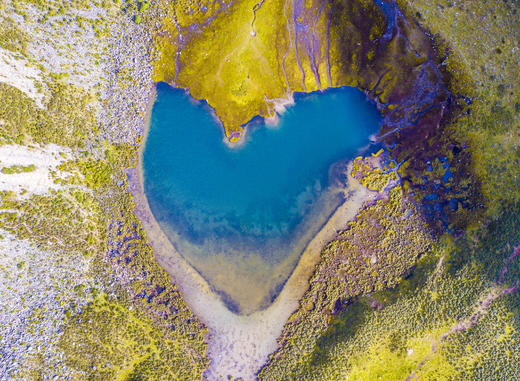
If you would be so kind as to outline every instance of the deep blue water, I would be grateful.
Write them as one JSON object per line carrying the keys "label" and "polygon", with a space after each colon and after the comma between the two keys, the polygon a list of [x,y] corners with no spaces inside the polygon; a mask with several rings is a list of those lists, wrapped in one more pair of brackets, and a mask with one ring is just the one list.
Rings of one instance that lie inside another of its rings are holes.
{"label": "deep blue water", "polygon": [[[359,90],[352,88],[331,89],[323,93],[301,94],[295,96],[295,104],[287,109],[276,126],[266,126],[260,117],[249,124],[245,144],[231,148],[224,143],[222,131],[214,114],[206,103],[197,101],[182,91],[159,82],[151,117],[151,123],[143,153],[143,167],[145,192],[153,214],[176,247],[190,262],[190,255],[208,256],[223,253],[235,256],[242,251],[255,251],[273,263],[281,262],[294,241],[315,232],[341,201],[341,195],[330,191],[330,169],[335,162],[352,159],[369,145],[369,136],[378,131],[381,115]],[[328,200],[322,200],[325,193]]]}

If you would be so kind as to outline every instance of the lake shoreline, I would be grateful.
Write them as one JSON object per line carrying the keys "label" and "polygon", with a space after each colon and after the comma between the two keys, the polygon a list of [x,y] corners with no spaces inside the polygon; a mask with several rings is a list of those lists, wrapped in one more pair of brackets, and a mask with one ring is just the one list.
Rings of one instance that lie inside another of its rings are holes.
{"label": "lake shoreline", "polygon": [[297,261],[296,266],[284,284],[281,291],[267,308],[247,315],[238,315],[230,311],[204,278],[185,260],[166,236],[150,210],[143,186],[142,154],[145,146],[147,133],[150,126],[151,110],[156,99],[154,86],[154,93],[149,102],[147,110],[147,120],[136,166],[128,171],[129,185],[136,206],[135,213],[142,222],[148,238],[154,250],[157,261],[168,273],[181,292],[186,303],[197,317],[208,327],[210,335],[208,355],[212,363],[206,373],[208,379],[223,379],[229,374],[251,381],[267,360],[270,353],[274,352],[278,346],[277,339],[290,315],[299,307],[299,301],[309,286],[308,282],[319,261],[321,251],[326,244],[332,240],[339,230],[344,229],[349,222],[353,220],[361,208],[376,197],[376,193],[368,190],[351,177],[352,161],[347,168],[347,186],[344,200],[327,220],[320,230],[309,242]]}
{"label": "lake shoreline", "polygon": [[142,179],[149,206],[159,225],[183,258],[204,277],[214,290],[221,296],[231,311],[244,315],[267,308],[275,298],[292,272],[302,252],[344,199],[344,163],[358,155],[374,150],[368,139],[376,130],[381,116],[361,92],[353,88],[338,88],[325,93],[295,94],[296,104],[281,117],[278,128],[270,128],[260,116],[248,126],[249,134],[244,149],[234,150],[221,143],[221,136],[210,109],[205,103],[194,100],[184,91],[160,82],[157,86],[157,98],[153,109],[152,122],[141,157]]}

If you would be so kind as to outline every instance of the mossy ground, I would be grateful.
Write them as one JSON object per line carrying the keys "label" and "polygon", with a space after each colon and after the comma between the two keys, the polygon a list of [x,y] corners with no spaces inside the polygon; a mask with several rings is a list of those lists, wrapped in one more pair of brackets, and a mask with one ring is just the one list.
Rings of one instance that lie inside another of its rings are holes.
{"label": "mossy ground", "polygon": [[[327,3],[311,0],[300,2],[281,1],[263,2],[253,14],[253,9],[258,2],[245,0],[231,4],[224,4],[219,8],[203,13],[194,11],[187,17],[187,5],[181,2],[161,1],[158,9],[162,23],[155,37],[157,59],[155,63],[154,80],[167,82],[179,87],[188,89],[195,98],[207,100],[221,120],[228,138],[242,131],[242,126],[257,115],[268,117],[273,115],[275,102],[288,97],[294,92],[311,91],[335,86],[356,85],[360,70],[353,61],[352,68],[344,73],[342,53],[336,34],[364,37],[357,24],[340,31],[330,28],[329,14],[338,14],[338,23],[343,16],[348,26],[351,10]],[[371,39],[375,39],[383,32],[384,19],[371,2],[365,1],[355,10],[359,18],[369,16],[374,26],[370,32]],[[360,55],[365,55],[365,47],[353,44],[353,50]],[[211,4],[200,4],[207,7],[211,8]]]}
{"label": "mossy ground", "polygon": [[437,35],[448,45],[451,52],[444,64],[453,77],[451,84],[456,93],[471,98],[471,104],[466,107],[456,123],[456,129],[466,136],[474,157],[474,171],[482,180],[482,191],[487,200],[486,207],[490,215],[498,214],[504,202],[514,202],[520,200],[520,179],[517,168],[520,163],[519,129],[520,123],[520,86],[517,75],[519,53],[517,43],[520,37],[518,4],[513,1],[487,1],[483,3],[443,1],[414,1],[412,6],[407,2],[399,2],[410,15],[417,17],[420,23]]}
{"label": "mossy ground", "polygon": [[[520,240],[518,225],[518,137],[517,82],[514,78],[519,54],[512,43],[519,32],[517,11],[511,2],[489,1],[484,3],[440,1],[398,2],[408,15],[436,35],[433,39],[452,52],[443,62],[451,91],[458,96],[471,98],[446,125],[447,142],[463,142],[463,146],[452,143],[440,145],[450,163],[456,162],[461,151],[471,152],[470,165],[452,178],[446,175],[447,168],[442,157],[434,158],[412,174],[405,161],[399,169],[404,190],[413,194],[425,194],[425,184],[433,184],[439,189],[446,180],[450,188],[457,187],[462,199],[470,200],[468,212],[447,219],[461,228],[454,236],[448,233],[431,235],[431,245],[420,258],[413,271],[394,289],[347,298],[348,305],[338,309],[327,326],[322,319],[307,310],[322,298],[311,291],[319,285],[311,283],[311,290],[302,300],[300,309],[288,324],[280,341],[281,348],[259,374],[261,379],[341,379],[362,380],[381,379],[392,380],[407,379],[413,374],[420,380],[497,379],[515,379],[519,377],[517,364],[519,351],[518,296],[518,259],[513,253]],[[348,282],[338,284],[328,295],[349,291]],[[360,284],[369,286],[379,278],[375,272],[372,279],[359,278]],[[313,279],[329,276],[319,266]],[[407,234],[397,224],[394,228],[398,237]],[[383,245],[394,254],[400,245]],[[376,177],[365,177],[380,190]],[[476,189],[481,196],[470,195]],[[352,248],[345,255],[352,256]]]}
{"label": "mossy ground", "polygon": [[[43,195],[34,195],[20,200],[16,194],[5,192],[1,195],[0,228],[20,239],[29,239],[43,248],[65,254],[80,253],[93,259],[93,274],[103,286],[112,289],[110,298],[91,295],[92,303],[77,315],[67,315],[61,341],[66,365],[80,377],[111,378],[146,377],[181,380],[199,378],[207,365],[204,355],[205,350],[206,330],[189,311],[175,286],[155,261],[152,249],[146,241],[146,236],[133,212],[133,201],[126,189],[125,175],[122,169],[131,166],[136,161],[137,149],[130,145],[122,146],[106,145],[102,158],[92,159],[86,151],[81,151],[76,160],[67,162],[58,168],[72,174],[67,178],[57,177],[55,181],[73,187],[65,191],[56,191]],[[38,140],[42,143],[58,143],[75,149],[79,142],[73,134],[68,140],[65,134],[41,135],[39,125],[30,124],[20,143]],[[127,267],[131,281],[109,287],[114,281],[110,263],[111,258],[113,266]],[[8,116],[23,115],[24,119],[33,118],[41,112],[32,105],[23,113],[3,114],[6,124],[24,128],[24,123],[16,124]],[[48,364],[37,361],[38,356],[31,356],[26,369],[32,376],[43,375]],[[102,353],[98,337],[106,350]],[[7,144],[11,135],[5,134]],[[5,86],[6,92],[14,90]],[[37,110],[31,114],[27,110]]]}
{"label": "mossy ground", "polygon": [[[88,282],[82,280],[84,268],[78,269],[77,291],[60,289],[58,314],[49,324],[57,325],[58,337],[49,338],[54,344],[32,349],[16,360],[20,366],[9,377],[31,379],[68,376],[77,379],[200,379],[208,364],[205,354],[207,346],[207,330],[189,310],[175,285],[155,261],[153,251],[134,212],[133,200],[128,191],[125,169],[136,164],[139,140],[127,135],[127,143],[114,143],[97,116],[107,104],[100,91],[106,84],[77,85],[74,78],[84,78],[75,68],[68,67],[53,73],[45,63],[34,63],[34,41],[23,33],[23,20],[33,21],[34,13],[44,16],[36,21],[40,28],[31,37],[59,28],[67,23],[82,30],[97,29],[99,39],[93,45],[101,50],[107,49],[104,32],[115,27],[114,18],[125,18],[124,12],[136,12],[136,3],[90,2],[15,1],[0,5],[1,22],[0,46],[18,55],[42,72],[44,82],[39,86],[44,95],[42,105],[38,104],[25,93],[13,86],[0,83],[0,144],[31,146],[35,150],[53,144],[71,148],[71,153],[52,175],[61,189],[43,194],[4,192],[0,195],[0,230],[20,240],[28,240],[44,252],[50,252],[64,260],[79,255],[89,259]],[[14,166],[1,169],[6,173],[31,171],[31,166]],[[34,312],[35,329],[42,330],[39,324],[46,309]],[[96,51],[92,51],[92,71],[99,70]],[[108,14],[106,19],[97,18],[93,20],[89,10]],[[48,44],[61,47],[62,40],[57,36]],[[134,82],[128,75],[124,79],[128,92]],[[12,11],[17,21],[4,16],[7,10]],[[130,122],[120,119],[120,127]],[[57,55],[69,56],[70,50]]]}
{"label": "mossy ground", "polygon": [[[488,225],[491,220],[500,220],[505,230],[501,239],[519,240],[503,212],[518,202],[518,92],[516,88],[518,17],[514,4],[497,1],[481,3],[441,1],[398,2],[407,19],[395,17],[400,35],[383,44],[388,24],[374,1],[330,2],[321,8],[307,1],[303,7],[296,1],[270,5],[285,11],[276,13],[268,33],[256,29],[258,40],[272,39],[264,50],[253,37],[246,34],[252,4],[241,2],[211,14],[216,22],[189,30],[188,25],[202,25],[204,20],[177,18],[175,27],[165,21],[156,40],[159,56],[155,78],[189,89],[194,97],[207,99],[223,123],[227,136],[233,136],[252,115],[270,115],[268,99],[282,97],[291,91],[309,91],[324,86],[356,85],[377,101],[387,119],[381,135],[390,133],[393,122],[406,119],[414,127],[402,130],[385,140],[389,148],[392,168],[363,168],[361,161],[355,171],[369,188],[385,192],[385,197],[363,210],[353,224],[325,249],[300,308],[286,325],[278,350],[258,376],[263,379],[339,379],[350,375],[350,379],[399,379],[408,377],[415,370],[422,379],[494,378],[500,375],[486,351],[497,350],[505,374],[516,377],[512,354],[516,345],[515,295],[493,301],[486,311],[499,319],[479,318],[475,326],[453,333],[433,351],[434,342],[477,308],[479,299],[496,288],[497,278],[480,273],[484,268],[497,270],[503,266],[504,256],[493,258],[495,252],[505,255],[509,247],[498,243],[489,251],[477,247],[479,242],[491,239]],[[313,27],[308,15],[316,17],[319,54],[305,49],[305,40],[298,38],[297,27]],[[394,169],[401,186],[385,191],[389,169]],[[428,96],[420,86],[430,87],[435,100],[422,103]],[[256,70],[260,67],[272,78],[267,84]],[[461,253],[465,250],[475,253],[486,265]],[[174,14],[179,7],[165,2],[163,6]],[[327,24],[319,20],[327,14],[333,14]],[[174,62],[172,52],[181,52],[180,59]],[[479,35],[482,19],[487,33]],[[223,69],[228,83],[219,78]],[[399,285],[395,291],[381,291]],[[248,83],[262,84],[253,89]],[[420,72],[427,72],[426,83]],[[506,332],[494,337],[493,331]],[[318,68],[311,66],[318,58]],[[453,242],[453,236],[464,237]]]}
{"label": "mossy ground", "polygon": [[[519,273],[518,258],[513,257],[514,245],[520,242],[520,232],[518,228],[518,207],[503,212],[502,217],[487,227],[474,230],[458,240],[446,235],[439,239],[426,235],[424,250],[412,273],[405,272],[402,279],[395,281],[385,276],[387,272],[400,267],[390,263],[380,263],[380,257],[395,258],[404,271],[419,253],[413,251],[422,246],[409,240],[410,247],[404,246],[405,241],[388,240],[394,231],[397,237],[418,239],[418,235],[405,230],[414,227],[409,216],[406,229],[398,224],[388,228],[382,222],[391,215],[387,206],[377,203],[359,214],[358,220],[345,234],[367,238],[366,244],[356,238],[348,240],[350,247],[331,255],[330,249],[323,253],[322,261],[311,281],[311,287],[302,300],[300,309],[291,317],[280,340],[281,347],[259,374],[260,379],[272,380],[279,379],[331,380],[340,379],[364,380],[379,379],[398,380],[408,378],[414,370],[419,380],[484,379],[514,379],[520,376],[516,366],[520,335],[517,317],[519,296],[514,290],[485,303],[492,296],[518,286]],[[371,213],[377,216],[375,225],[382,227],[384,237],[368,235],[364,222]],[[376,253],[372,241],[385,252],[376,260],[360,260],[350,269],[348,265],[354,258],[364,258],[355,252]],[[383,266],[385,275],[378,272],[377,266]]]}
{"label": "mossy ground", "polygon": [[74,370],[74,376],[78,378],[87,378],[119,380],[142,379],[184,380],[200,377],[200,370],[186,368],[186,363],[196,364],[199,359],[193,357],[194,353],[186,350],[186,343],[182,341],[174,334],[172,329],[157,329],[157,323],[150,320],[146,315],[130,309],[123,303],[104,294],[96,294],[93,300],[80,314],[73,317],[64,332],[59,345],[68,355],[65,360],[68,366]]}

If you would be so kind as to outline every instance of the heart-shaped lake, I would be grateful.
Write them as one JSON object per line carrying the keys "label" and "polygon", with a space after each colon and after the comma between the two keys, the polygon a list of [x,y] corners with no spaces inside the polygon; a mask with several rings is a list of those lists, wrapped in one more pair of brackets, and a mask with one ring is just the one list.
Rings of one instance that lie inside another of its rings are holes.
{"label": "heart-shaped lake", "polygon": [[295,104],[287,109],[275,127],[268,126],[259,118],[249,124],[245,143],[232,148],[224,142],[217,119],[209,106],[192,98],[184,91],[159,82],[142,160],[145,193],[151,210],[161,228],[177,250],[209,283],[221,296],[230,309],[236,312],[247,313],[266,307],[280,291],[305,247],[342,201],[344,192],[335,186],[331,170],[334,163],[351,159],[370,144],[369,136],[377,131],[382,117],[374,105],[368,102],[363,93],[354,88],[330,89],[323,93],[295,94]]}

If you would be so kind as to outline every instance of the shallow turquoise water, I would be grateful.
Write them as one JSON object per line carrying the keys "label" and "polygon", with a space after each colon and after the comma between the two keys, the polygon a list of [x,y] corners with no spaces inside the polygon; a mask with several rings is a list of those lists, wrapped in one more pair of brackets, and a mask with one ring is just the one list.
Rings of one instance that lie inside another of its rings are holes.
{"label": "shallow turquoise water", "polygon": [[369,136],[377,132],[381,118],[375,106],[369,103],[361,92],[352,88],[331,89],[326,92],[295,96],[295,103],[281,117],[277,127],[266,126],[260,117],[249,124],[245,144],[231,148],[224,143],[221,129],[213,112],[207,104],[195,100],[182,91],[161,83],[157,87],[157,98],[152,110],[151,123],[143,153],[143,168],[145,192],[153,214],[174,245],[188,261],[196,257],[192,264],[204,257],[223,253],[235,261],[246,253],[255,252],[274,265],[283,261],[298,241],[298,250],[314,234],[342,200],[341,193],[331,191],[329,174],[333,163],[351,159],[369,144]]}

